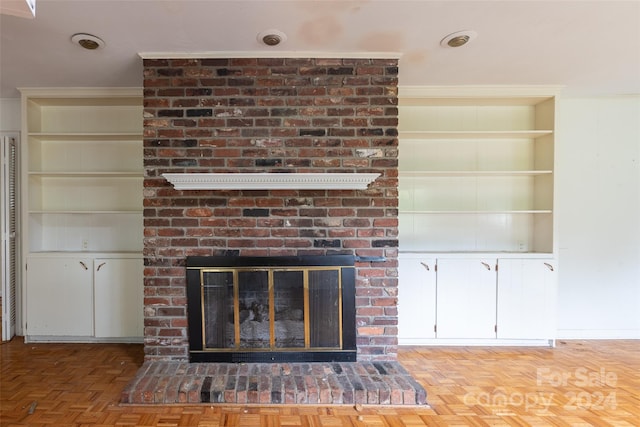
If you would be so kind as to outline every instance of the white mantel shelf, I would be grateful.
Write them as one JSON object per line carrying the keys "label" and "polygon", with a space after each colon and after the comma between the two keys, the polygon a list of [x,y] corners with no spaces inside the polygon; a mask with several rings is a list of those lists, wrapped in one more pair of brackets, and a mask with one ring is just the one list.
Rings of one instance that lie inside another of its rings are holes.
{"label": "white mantel shelf", "polygon": [[176,190],[285,190],[312,189],[335,190],[363,190],[381,174],[377,173],[167,173],[162,175],[173,185]]}

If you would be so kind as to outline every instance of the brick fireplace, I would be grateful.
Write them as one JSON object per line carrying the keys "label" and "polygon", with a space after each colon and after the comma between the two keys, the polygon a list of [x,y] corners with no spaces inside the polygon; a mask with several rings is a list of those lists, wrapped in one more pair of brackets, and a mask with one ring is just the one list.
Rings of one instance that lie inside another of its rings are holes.
{"label": "brick fireplace", "polygon": [[[362,258],[355,264],[356,342],[358,361],[395,361],[397,350],[397,253],[398,249],[397,128],[397,59],[242,58],[238,59],[144,59],[144,158],[145,358],[149,361],[187,361],[189,352],[185,258],[192,256],[302,256],[351,255]],[[162,173],[316,173],[320,172],[379,173],[379,177],[364,190],[295,189],[259,190],[175,190]],[[362,261],[367,256],[384,261]]]}

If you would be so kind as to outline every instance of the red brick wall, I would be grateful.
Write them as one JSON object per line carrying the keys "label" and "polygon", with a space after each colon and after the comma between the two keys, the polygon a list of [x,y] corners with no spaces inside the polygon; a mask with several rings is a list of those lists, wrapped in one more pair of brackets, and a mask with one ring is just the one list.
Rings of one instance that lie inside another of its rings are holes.
{"label": "red brick wall", "polygon": [[[144,162],[145,358],[184,360],[188,358],[184,257],[235,254],[243,256],[349,254],[387,257],[386,263],[357,263],[356,301],[358,360],[394,360],[397,352],[397,252],[398,248],[397,131],[397,60],[363,59],[190,59],[144,60]],[[365,190],[176,191],[160,174],[168,172],[377,172],[383,174]]]}

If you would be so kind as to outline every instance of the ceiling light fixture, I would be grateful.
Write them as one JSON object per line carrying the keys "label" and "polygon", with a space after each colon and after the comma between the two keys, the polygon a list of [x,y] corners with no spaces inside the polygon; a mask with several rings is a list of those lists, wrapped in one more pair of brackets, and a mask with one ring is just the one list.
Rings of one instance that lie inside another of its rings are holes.
{"label": "ceiling light fixture", "polygon": [[266,45],[270,46],[274,46],[280,43],[281,39],[278,35],[274,34],[269,34],[264,36],[262,40]]}
{"label": "ceiling light fixture", "polygon": [[449,47],[454,48],[460,47],[465,45],[477,37],[477,33],[475,31],[465,30],[449,34],[441,40],[440,45],[447,48]]}
{"label": "ceiling light fixture", "polygon": [[269,29],[262,32],[258,34],[257,39],[259,42],[268,46],[276,46],[283,42],[287,40],[287,36],[281,31],[273,29]]}
{"label": "ceiling light fixture", "polygon": [[78,44],[85,49],[90,50],[95,50],[105,45],[104,41],[98,37],[90,34],[84,33],[76,33],[71,37],[71,41]]}

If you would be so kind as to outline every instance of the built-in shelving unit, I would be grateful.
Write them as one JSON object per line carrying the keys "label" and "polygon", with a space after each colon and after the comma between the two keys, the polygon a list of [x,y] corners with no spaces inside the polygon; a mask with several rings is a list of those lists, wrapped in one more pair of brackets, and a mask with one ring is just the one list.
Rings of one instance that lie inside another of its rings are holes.
{"label": "built-in shelving unit", "polygon": [[554,91],[479,88],[403,87],[399,95],[400,251],[444,252],[554,253],[553,207],[554,181],[555,98]]}
{"label": "built-in shelving unit", "polygon": [[28,252],[72,251],[127,252],[141,251],[142,209],[142,98],[138,90],[23,89],[24,134],[26,138],[23,155],[25,162],[25,196],[27,211]]}
{"label": "built-in shelving unit", "polygon": [[399,278],[398,301],[399,345],[555,345],[555,306],[557,287],[556,239],[554,229],[554,149],[556,137],[555,108],[557,87],[401,87],[399,95]]}
{"label": "built-in shelving unit", "polygon": [[24,88],[22,92],[22,201],[23,213],[22,242],[25,277],[23,294],[25,298],[25,340],[30,341],[45,341],[140,340],[142,335],[142,232],[143,188],[142,109],[142,93],[140,89],[116,88]]}

